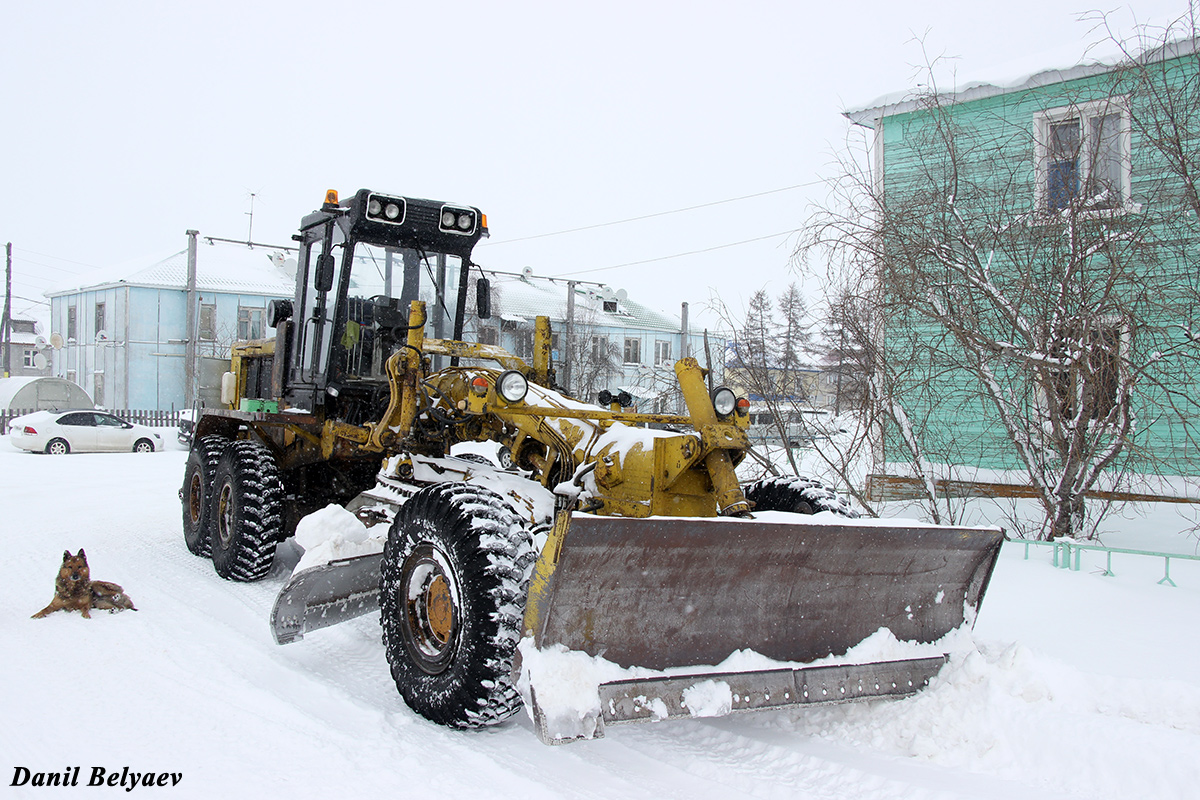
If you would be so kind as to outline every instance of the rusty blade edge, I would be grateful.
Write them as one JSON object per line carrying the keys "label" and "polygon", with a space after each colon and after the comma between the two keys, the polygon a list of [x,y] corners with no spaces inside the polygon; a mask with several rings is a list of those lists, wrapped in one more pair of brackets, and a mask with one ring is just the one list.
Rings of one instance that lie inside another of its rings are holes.
{"label": "rusty blade edge", "polygon": [[[912,695],[926,687],[947,661],[948,655],[858,664],[789,668],[745,672],[703,673],[632,679],[600,684],[601,717],[606,724],[617,724],[712,716],[798,706],[850,702],[878,698],[898,698]],[[730,694],[729,708],[720,714],[694,714],[687,706],[685,696],[692,688],[710,681],[727,686]]]}

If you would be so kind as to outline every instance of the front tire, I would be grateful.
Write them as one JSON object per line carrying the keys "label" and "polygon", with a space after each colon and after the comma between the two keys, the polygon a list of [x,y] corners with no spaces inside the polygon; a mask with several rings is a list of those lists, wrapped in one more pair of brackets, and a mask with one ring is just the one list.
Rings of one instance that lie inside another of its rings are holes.
{"label": "front tire", "polygon": [[474,484],[451,483],[432,486],[418,492],[400,508],[390,531],[382,562],[380,603],[384,646],[394,682],[409,707],[433,722],[455,728],[480,728],[500,723],[521,709],[521,699],[511,679],[512,660],[521,634],[522,616],[534,554],[527,523],[496,493]]}
{"label": "front tire", "polygon": [[135,444],[133,448],[133,452],[138,453],[153,453],[155,450],[153,443],[147,439],[139,439]]}
{"label": "front tire", "polygon": [[273,455],[266,447],[253,441],[232,441],[217,461],[208,519],[214,568],[223,579],[245,582],[256,581],[266,576],[272,564],[277,543],[282,541],[283,521],[282,513],[283,487]]}
{"label": "front tire", "polygon": [[180,495],[182,503],[184,541],[189,551],[200,557],[209,557],[211,553],[211,531],[209,526],[212,508],[215,504],[213,498],[217,463],[222,453],[229,443],[229,439],[219,435],[209,435],[199,439],[189,453]]}
{"label": "front tire", "polygon": [[778,476],[761,479],[742,488],[747,500],[751,502],[754,511],[781,511],[808,515],[828,511],[846,517],[855,518],[859,515],[852,510],[847,500],[832,489],[811,478],[795,476]]}

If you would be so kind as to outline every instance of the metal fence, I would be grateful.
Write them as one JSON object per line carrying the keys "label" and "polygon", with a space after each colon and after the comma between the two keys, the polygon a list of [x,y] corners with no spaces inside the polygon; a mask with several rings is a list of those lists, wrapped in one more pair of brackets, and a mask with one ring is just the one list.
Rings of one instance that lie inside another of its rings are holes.
{"label": "metal fence", "polygon": [[[155,427],[178,427],[180,414],[178,410],[169,411],[124,409],[104,409],[108,412],[128,422]],[[0,434],[7,433],[9,422],[15,418],[35,411],[38,409],[0,409]]]}
{"label": "metal fence", "polygon": [[1136,550],[1124,548],[1112,548],[1061,539],[1049,541],[1014,539],[1013,542],[1023,544],[1025,560],[1029,560],[1029,550],[1031,546],[1053,547],[1053,565],[1058,568],[1081,571],[1081,552],[1092,551],[1106,554],[1106,565],[1100,574],[1111,577],[1115,575],[1112,564],[1113,554],[1158,558],[1163,559],[1164,577],[1157,582],[1161,585],[1177,586],[1170,575],[1171,560],[1200,561],[1200,556],[1183,554]]}

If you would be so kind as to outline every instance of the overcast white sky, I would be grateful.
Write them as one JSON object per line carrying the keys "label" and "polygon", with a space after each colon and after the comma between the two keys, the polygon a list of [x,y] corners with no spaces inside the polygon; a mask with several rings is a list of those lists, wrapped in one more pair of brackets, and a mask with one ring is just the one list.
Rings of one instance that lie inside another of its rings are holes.
{"label": "overcast white sky", "polygon": [[[716,294],[736,307],[753,288],[778,292],[789,280],[790,231],[803,224],[808,206],[825,198],[821,183],[848,131],[841,112],[922,81],[920,36],[931,55],[950,57],[939,79],[1004,81],[1047,67],[1073,65],[1100,35],[1078,17],[1092,9],[1112,10],[1116,25],[1165,24],[1187,13],[1187,0],[1143,0],[1133,5],[1095,5],[1086,0],[783,2],[445,2],[273,2],[137,3],[9,2],[4,10],[0,68],[4,184],[0,197],[0,241],[14,244],[14,294],[30,299],[78,273],[129,261],[141,266],[184,248],[189,227],[211,236],[246,239],[254,193],[253,240],[287,244],[301,216],[319,204],[327,187],[347,195],[360,188],[475,204],[488,214],[492,238],[475,253],[484,267],[603,281],[650,305],[676,313],[684,300],[697,312]],[[761,193],[752,199],[565,235],[530,237]]]}

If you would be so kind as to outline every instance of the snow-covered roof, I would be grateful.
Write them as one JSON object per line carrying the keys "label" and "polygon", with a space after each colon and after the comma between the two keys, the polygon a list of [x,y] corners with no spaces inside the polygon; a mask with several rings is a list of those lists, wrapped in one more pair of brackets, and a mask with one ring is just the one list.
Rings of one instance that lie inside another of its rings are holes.
{"label": "snow-covered roof", "polygon": [[[1006,81],[970,83],[960,90],[937,93],[938,101],[944,104],[957,104],[1066,82],[1114,71],[1121,66],[1120,60],[1113,59],[1079,64],[1063,68],[1045,69]],[[862,107],[848,110],[842,113],[854,123],[873,128],[877,121],[885,117],[919,110],[928,104],[928,93],[921,90],[905,90],[882,96]],[[1196,51],[1197,39],[1183,39],[1150,49],[1137,57],[1137,61],[1150,62],[1159,61],[1191,54]]]}
{"label": "snow-covered roof", "polygon": [[[294,293],[295,259],[286,247],[252,246],[202,239],[197,246],[197,290],[204,291],[288,297]],[[176,289],[187,288],[187,250],[185,249],[145,266],[108,267],[73,279],[69,285],[63,285],[45,293],[50,297],[121,285]]]}
{"label": "snow-covered roof", "polygon": [[[566,320],[568,283],[562,279],[552,279],[533,276],[511,276],[500,273],[488,273],[494,290],[494,304],[500,318],[514,321],[531,320],[540,315],[548,316],[554,322]],[[629,298],[625,292],[614,292],[606,287],[580,283],[575,286],[575,314],[577,320],[586,320],[587,324],[597,326],[626,327],[678,332],[681,326],[680,318],[653,310]],[[616,311],[605,311],[605,302],[615,305]]]}
{"label": "snow-covered roof", "polygon": [[29,345],[39,344],[39,334],[37,333],[39,322],[35,320],[26,320],[13,318],[10,330],[10,336],[12,344]]}

